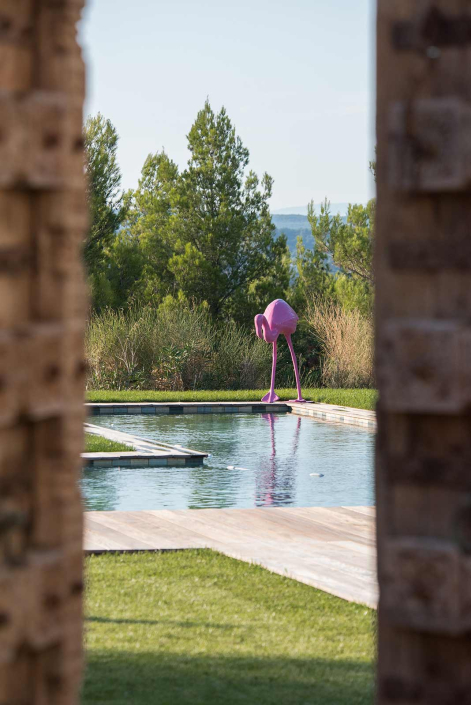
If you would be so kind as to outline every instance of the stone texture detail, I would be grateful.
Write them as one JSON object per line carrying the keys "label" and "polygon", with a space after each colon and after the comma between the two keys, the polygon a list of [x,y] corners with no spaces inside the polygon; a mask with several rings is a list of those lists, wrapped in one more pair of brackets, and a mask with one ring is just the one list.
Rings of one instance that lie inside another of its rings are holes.
{"label": "stone texture detail", "polygon": [[82,112],[84,92],[84,68],[75,32],[82,8],[82,0],[5,0],[0,8],[0,705],[26,704],[71,705],[78,702],[82,662],[82,509],[77,482],[80,470],[83,438],[83,395],[85,370],[83,342],[86,296],[80,253],[87,225],[83,167]]}
{"label": "stone texture detail", "polygon": [[471,11],[459,0],[438,0],[416,3],[403,0],[377,0],[377,201],[375,242],[376,320],[376,373],[379,391],[376,466],[379,601],[377,705],[424,705],[471,702],[471,671],[468,666],[471,643],[470,555],[471,551],[471,416],[471,299],[470,193],[471,107]]}

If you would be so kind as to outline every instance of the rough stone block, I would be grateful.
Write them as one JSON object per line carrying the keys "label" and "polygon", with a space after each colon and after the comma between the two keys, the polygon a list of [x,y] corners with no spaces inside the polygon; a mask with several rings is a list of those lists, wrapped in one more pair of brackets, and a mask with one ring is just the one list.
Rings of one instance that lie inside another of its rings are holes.
{"label": "rough stone block", "polygon": [[471,107],[459,98],[441,98],[417,99],[410,103],[395,103],[390,112],[390,147],[389,156],[390,182],[393,187],[403,191],[431,193],[449,191],[468,191],[471,186],[471,168],[470,164],[471,150]]}
{"label": "rough stone block", "polygon": [[463,599],[463,587],[469,595],[465,582],[469,567],[469,559],[465,558],[455,543],[427,538],[413,539],[399,538],[383,541],[380,578],[383,587],[380,606],[385,612],[394,624],[429,632],[439,632],[456,635],[467,632],[471,627],[471,613],[469,601]]}
{"label": "rough stone block", "polygon": [[470,372],[468,362],[471,351],[471,332],[463,325],[454,321],[438,320],[392,320],[384,325],[378,337],[378,347],[382,351],[377,368],[378,383],[384,391],[381,402],[386,410],[397,412],[450,413],[454,414],[463,412],[471,401]]}

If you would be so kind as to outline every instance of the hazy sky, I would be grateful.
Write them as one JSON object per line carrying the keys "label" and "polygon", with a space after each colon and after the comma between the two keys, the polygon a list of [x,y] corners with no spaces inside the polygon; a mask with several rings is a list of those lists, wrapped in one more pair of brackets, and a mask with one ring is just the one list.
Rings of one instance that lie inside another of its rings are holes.
{"label": "hazy sky", "polygon": [[312,198],[318,202],[326,196],[333,202],[364,202],[373,194],[373,184],[367,168],[374,149],[374,114],[373,9],[371,0],[210,0],[89,0],[81,32],[88,68],[88,92],[86,113],[100,112],[114,123],[120,136],[119,153],[124,188],[135,187],[147,153],[163,148],[183,168],[188,158],[185,137],[207,96],[216,111],[224,104],[251,156],[251,165],[259,175],[266,170],[275,180],[272,209],[306,204]]}

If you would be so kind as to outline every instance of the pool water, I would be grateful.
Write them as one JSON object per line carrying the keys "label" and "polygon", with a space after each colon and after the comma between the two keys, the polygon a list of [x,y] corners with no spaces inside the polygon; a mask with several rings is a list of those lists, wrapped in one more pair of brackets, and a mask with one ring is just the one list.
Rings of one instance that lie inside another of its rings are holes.
{"label": "pool water", "polygon": [[86,510],[145,510],[201,508],[305,507],[313,506],[368,505],[374,504],[373,469],[374,434],[366,429],[318,422],[310,418],[281,414],[193,414],[174,416],[109,416],[92,418],[95,424],[170,444],[210,453],[203,466],[158,468],[84,468],[81,483]]}

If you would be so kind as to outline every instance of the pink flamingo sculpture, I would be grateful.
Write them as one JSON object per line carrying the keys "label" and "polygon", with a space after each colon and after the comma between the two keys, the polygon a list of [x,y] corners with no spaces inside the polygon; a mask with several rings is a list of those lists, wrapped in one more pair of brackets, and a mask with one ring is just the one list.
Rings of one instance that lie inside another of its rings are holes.
{"label": "pink flamingo sculpture", "polygon": [[254,320],[256,333],[258,337],[273,344],[273,357],[271,383],[270,391],[261,400],[270,403],[280,400],[274,391],[277,357],[277,339],[280,334],[284,334],[290,350],[295,373],[298,398],[291,401],[306,402],[302,397],[298,367],[291,339],[291,335],[296,331],[298,317],[294,310],[283,300],[277,299],[268,305],[264,313],[256,315]]}

